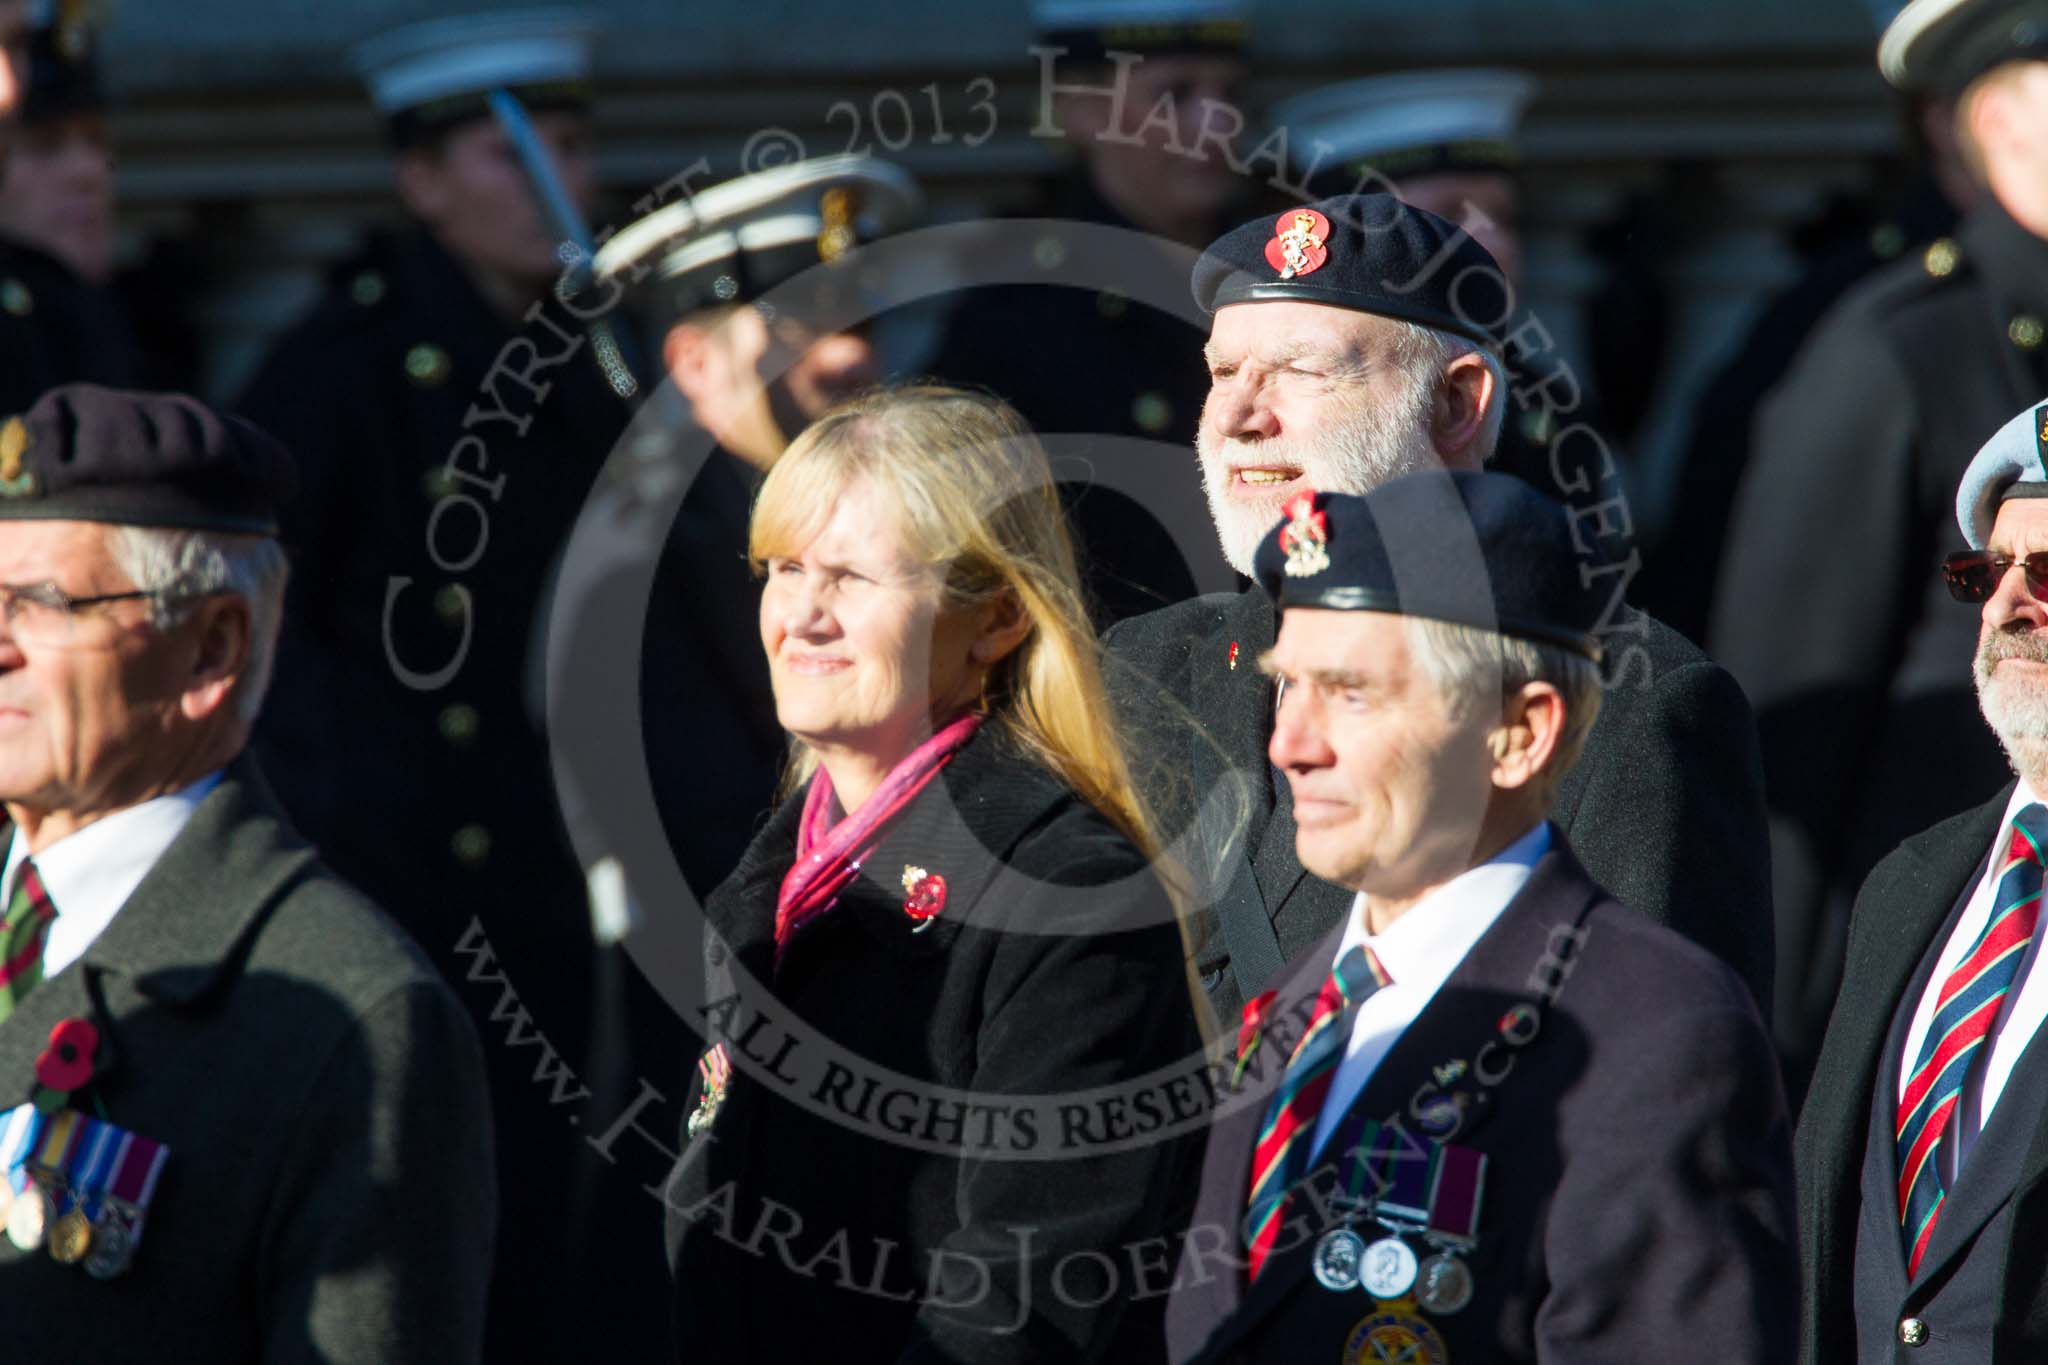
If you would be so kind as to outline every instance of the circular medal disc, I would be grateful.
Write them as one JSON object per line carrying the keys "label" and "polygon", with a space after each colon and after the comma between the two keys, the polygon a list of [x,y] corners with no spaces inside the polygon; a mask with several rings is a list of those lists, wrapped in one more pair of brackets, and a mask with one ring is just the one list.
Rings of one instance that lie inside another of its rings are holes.
{"label": "circular medal disc", "polygon": [[1405,1295],[1414,1284],[1418,1273],[1418,1261],[1412,1249],[1399,1237],[1389,1236],[1375,1242],[1365,1249],[1360,1265],[1360,1284],[1367,1293],[1378,1299],[1391,1300]]}
{"label": "circular medal disc", "polygon": [[1416,1297],[1420,1306],[1430,1313],[1441,1316],[1454,1314],[1466,1307],[1473,1297],[1474,1286],[1470,1271],[1457,1256],[1440,1252],[1426,1259],[1420,1267]]}
{"label": "circular medal disc", "polygon": [[126,1269],[132,1244],[127,1230],[118,1222],[105,1222],[100,1226],[92,1240],[92,1246],[83,1266],[87,1273],[99,1279],[111,1279]]}
{"label": "circular medal disc", "polygon": [[1339,1228],[1326,1233],[1317,1243],[1312,1260],[1312,1269],[1317,1282],[1328,1291],[1343,1292],[1356,1288],[1360,1281],[1360,1264],[1366,1248],[1363,1239],[1349,1229]]}
{"label": "circular medal disc", "polygon": [[9,1240],[22,1251],[35,1251],[42,1246],[52,1215],[50,1196],[39,1186],[31,1184],[18,1194],[9,1209],[6,1226]]}
{"label": "circular medal disc", "polygon": [[7,1217],[12,1203],[16,1196],[12,1186],[0,1178],[0,1226],[4,1226]]}
{"label": "circular medal disc", "polygon": [[51,1256],[60,1263],[73,1264],[83,1259],[90,1248],[92,1240],[92,1225],[81,1209],[75,1207],[59,1219],[49,1235],[49,1248]]}

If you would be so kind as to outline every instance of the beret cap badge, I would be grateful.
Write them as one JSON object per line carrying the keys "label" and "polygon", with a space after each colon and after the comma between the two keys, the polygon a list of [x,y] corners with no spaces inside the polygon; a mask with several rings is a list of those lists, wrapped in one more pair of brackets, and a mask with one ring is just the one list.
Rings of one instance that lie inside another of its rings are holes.
{"label": "beret cap badge", "polygon": [[1330,226],[1327,218],[1316,210],[1304,207],[1283,214],[1276,220],[1274,237],[1265,246],[1265,257],[1282,281],[1313,273],[1327,261]]}
{"label": "beret cap badge", "polygon": [[22,418],[17,415],[7,418],[4,424],[0,424],[0,496],[9,497],[32,496],[37,488],[34,472],[24,470],[23,461],[30,444],[29,432]]}
{"label": "beret cap badge", "polygon": [[1302,493],[1288,503],[1285,510],[1288,521],[1279,531],[1280,547],[1285,555],[1284,572],[1291,577],[1308,577],[1327,570],[1331,563],[1328,551],[1328,528],[1326,515],[1314,508],[1313,490]]}

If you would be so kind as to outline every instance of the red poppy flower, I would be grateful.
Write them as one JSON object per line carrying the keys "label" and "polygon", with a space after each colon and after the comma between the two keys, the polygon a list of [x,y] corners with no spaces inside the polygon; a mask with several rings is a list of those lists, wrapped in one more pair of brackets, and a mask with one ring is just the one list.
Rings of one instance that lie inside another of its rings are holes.
{"label": "red poppy flower", "polygon": [[906,914],[919,921],[928,921],[942,912],[946,903],[947,889],[944,877],[932,872],[912,881],[903,907]]}
{"label": "red poppy flower", "polygon": [[98,1043],[97,1029],[87,1018],[71,1018],[59,1022],[50,1033],[48,1047],[38,1056],[35,1066],[36,1077],[41,1084],[51,1089],[69,1092],[82,1088],[91,1081],[93,1074],[93,1059]]}
{"label": "red poppy flower", "polygon": [[1263,1030],[1278,990],[1268,990],[1255,997],[1244,1006],[1238,1041],[1238,1055],[1242,1058],[1247,1054]]}

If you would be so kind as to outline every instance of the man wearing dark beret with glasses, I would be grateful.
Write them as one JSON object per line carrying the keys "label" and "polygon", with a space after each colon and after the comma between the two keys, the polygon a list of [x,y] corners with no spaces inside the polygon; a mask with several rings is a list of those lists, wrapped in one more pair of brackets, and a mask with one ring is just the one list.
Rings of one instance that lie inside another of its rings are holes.
{"label": "man wearing dark beret with glasses", "polygon": [[1947,555],[1943,570],[1950,596],[1980,608],[1973,673],[1980,712],[2017,775],[1989,801],[1904,841],[1865,879],[1850,917],[1842,986],[1825,1034],[1797,1136],[1805,1294],[1801,1359],[1818,1362],[1908,1359],[1979,1364],[2048,1360],[2048,1172],[2048,1054],[2040,1039],[2048,1013],[2048,973],[2039,965],[2044,851],[2048,845],[2048,476],[2048,396],[2009,419],[1973,457],[1960,483],[1954,514],[1968,549]]}
{"label": "man wearing dark beret with glasses", "polygon": [[477,1360],[495,1214],[492,1147],[480,1049],[467,1017],[420,953],[377,908],[327,870],[291,828],[244,749],[268,680],[287,574],[275,513],[294,481],[287,452],[254,427],[187,398],[65,385],[0,425],[0,796],[7,818],[0,930],[0,1081],[14,1106],[0,1115],[0,1334],[21,1360],[439,1362]]}
{"label": "man wearing dark beret with glasses", "polygon": [[[1195,298],[1214,318],[1207,348],[1211,385],[1197,444],[1209,501],[1226,560],[1250,575],[1254,549],[1290,500],[1309,487],[1361,496],[1404,472],[1440,468],[1477,471],[1494,453],[1508,393],[1495,338],[1514,310],[1493,258],[1453,224],[1380,193],[1333,198],[1245,224],[1213,243],[1193,272]],[[1773,950],[1764,823],[1754,725],[1731,678],[1673,632],[1624,602],[1633,563],[1626,508],[1608,501],[1570,513],[1579,571],[1601,598],[1609,700],[1559,793],[1554,814],[1592,873],[1625,904],[1705,946],[1732,966],[1761,1001],[1770,1000]],[[1144,751],[1157,757],[1152,788],[1173,829],[1194,825],[1215,920],[1198,965],[1219,1015],[1228,1021],[1277,969],[1342,918],[1347,894],[1305,874],[1293,850],[1296,820],[1288,790],[1265,759],[1274,716],[1273,688],[1251,665],[1274,640],[1276,613],[1264,595],[1255,591],[1196,598],[1122,624],[1109,633],[1113,681],[1130,699],[1130,724],[1159,729]],[[1581,468],[1593,443],[1561,440],[1552,448],[1567,472]],[[1244,799],[1250,818],[1228,809],[1233,791]],[[1186,809],[1189,791],[1205,798],[1202,812]],[[1190,712],[1200,729],[1174,723]]]}
{"label": "man wearing dark beret with glasses", "polygon": [[1603,708],[1597,629],[1604,596],[1585,583],[1565,510],[1509,475],[1456,471],[1398,476],[1364,497],[1301,493],[1255,551],[1259,589],[1281,614],[1277,642],[1257,663],[1279,689],[1268,755],[1293,794],[1295,850],[1305,870],[1342,891],[1347,912],[1257,998],[1239,1035],[1235,1076],[1211,1127],[1196,1217],[1186,1239],[1167,1316],[1171,1357],[1208,1362],[1784,1361],[1789,1356],[1796,1297],[1790,1133],[1768,1035],[1751,995],[1725,963],[1620,905],[1581,866],[1551,813],[1562,780]]}

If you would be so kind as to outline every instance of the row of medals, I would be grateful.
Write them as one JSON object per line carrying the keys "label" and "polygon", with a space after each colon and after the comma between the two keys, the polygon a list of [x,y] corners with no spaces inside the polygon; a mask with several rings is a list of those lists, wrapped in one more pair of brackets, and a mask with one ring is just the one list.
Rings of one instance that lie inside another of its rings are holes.
{"label": "row of medals", "polygon": [[[1459,1252],[1469,1249],[1455,1240],[1412,1226],[1381,1220],[1390,1233],[1369,1244],[1350,1225],[1331,1229],[1320,1238],[1313,1252],[1312,1269],[1318,1284],[1334,1293],[1360,1289],[1377,1300],[1395,1300],[1413,1292],[1417,1304],[1426,1311],[1439,1316],[1454,1314],[1468,1305],[1473,1296],[1473,1279]],[[1420,1232],[1435,1250],[1420,1262],[1402,1234]]]}
{"label": "row of medals", "polygon": [[[82,1201],[61,1177],[43,1174],[31,1167],[24,1188],[17,1194],[7,1182],[0,1180],[0,1211],[10,1243],[26,1253],[46,1247],[54,1260],[66,1264],[84,1263],[84,1270],[98,1278],[111,1278],[125,1267],[130,1237],[114,1213],[112,1196],[105,1196],[101,1219],[97,1224],[85,1214]],[[61,1202],[71,1202],[68,1211],[57,1214]]]}

